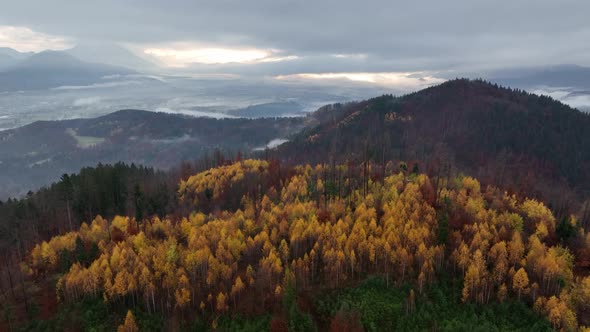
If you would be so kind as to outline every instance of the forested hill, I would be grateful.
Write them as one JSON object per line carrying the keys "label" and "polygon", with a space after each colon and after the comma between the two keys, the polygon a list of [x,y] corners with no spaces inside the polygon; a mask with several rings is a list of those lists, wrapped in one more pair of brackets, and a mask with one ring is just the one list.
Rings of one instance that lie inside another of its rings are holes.
{"label": "forested hill", "polygon": [[176,166],[183,160],[193,160],[216,150],[249,152],[256,148],[261,148],[274,139],[286,138],[304,128],[304,118],[230,119],[197,118],[184,115],[160,113],[136,110],[123,110],[97,118],[56,121],[39,121],[23,127],[0,132],[0,199],[4,200],[9,196],[15,196],[51,183],[65,173],[78,172],[83,166],[96,166],[99,162],[106,163],[127,162],[164,169]]}
{"label": "forested hill", "polygon": [[378,163],[389,160],[417,161],[422,169],[438,173],[454,169],[476,176],[485,183],[490,183],[522,193],[546,199],[554,209],[563,209],[589,195],[590,181],[590,115],[571,108],[548,97],[502,87],[479,80],[457,79],[401,97],[386,95],[358,103],[330,105],[320,109],[315,116],[323,121],[320,125],[303,131],[295,139],[279,148],[278,154],[281,158],[297,162],[324,162],[332,158],[339,162],[353,159],[359,161],[370,159]]}
{"label": "forested hill", "polygon": [[[575,278],[573,264],[590,253],[590,235],[572,219],[569,226],[577,228],[567,242],[578,245],[565,247],[555,240],[566,241],[554,216],[541,202],[510,195],[495,188],[482,188],[477,180],[467,177],[431,180],[427,175],[407,172],[390,163],[382,177],[361,165],[304,165],[291,168],[276,161],[246,160],[196,173],[178,184],[178,199],[189,208],[184,216],[140,219],[118,216],[108,220],[99,216],[72,231],[35,245],[20,268],[34,286],[54,279],[49,294],[59,297],[59,311],[48,320],[29,320],[27,331],[87,330],[112,331],[120,324],[118,331],[420,331],[551,331],[587,331],[590,278]],[[32,286],[22,297],[28,310],[42,298]]]}

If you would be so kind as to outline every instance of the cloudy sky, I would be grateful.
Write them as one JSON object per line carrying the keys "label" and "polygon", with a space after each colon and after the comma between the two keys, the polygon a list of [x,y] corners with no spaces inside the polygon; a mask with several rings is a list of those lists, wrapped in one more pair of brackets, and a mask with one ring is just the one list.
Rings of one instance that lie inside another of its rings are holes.
{"label": "cloudy sky", "polygon": [[24,51],[40,51],[46,49],[65,49],[78,44],[120,45],[143,57],[149,58],[172,70],[245,75],[266,75],[281,79],[334,79],[343,78],[363,82],[392,82],[404,84],[467,72],[477,72],[508,67],[555,64],[590,65],[590,2],[585,0],[554,0],[482,1],[478,0],[412,1],[383,0],[373,1],[325,0],[306,1],[300,0],[218,0],[206,1],[184,0],[103,0],[99,1],[59,0],[46,1],[20,0],[3,2],[0,12],[0,45]]}

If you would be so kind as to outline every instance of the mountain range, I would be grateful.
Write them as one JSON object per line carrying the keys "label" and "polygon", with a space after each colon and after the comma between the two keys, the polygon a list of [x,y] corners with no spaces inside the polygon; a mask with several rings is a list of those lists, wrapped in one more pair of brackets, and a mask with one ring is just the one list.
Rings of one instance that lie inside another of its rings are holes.
{"label": "mountain range", "polygon": [[25,59],[33,54],[32,52],[19,52],[11,48],[5,47],[0,47],[0,70],[12,66],[16,64],[21,60]]}
{"label": "mountain range", "polygon": [[[87,85],[100,83],[123,75],[142,73],[150,74],[167,72],[158,59],[148,56],[141,56],[127,48],[116,44],[94,43],[85,42],[63,51],[21,52],[5,47],[0,47],[0,91],[36,90],[68,85]],[[461,76],[476,78],[482,77],[488,80],[502,85],[549,94],[584,110],[590,107],[590,102],[567,102],[581,96],[586,100],[590,94],[590,68],[572,64],[512,67],[483,72],[463,72]],[[431,74],[444,79],[452,79],[457,74],[453,71]],[[559,90],[559,94],[551,94],[555,89]],[[182,71],[173,71],[179,76]]]}
{"label": "mountain range", "polygon": [[147,60],[136,55],[132,52],[125,48],[114,44],[94,43],[89,43],[88,42],[78,44],[72,48],[65,50],[66,53],[84,61],[94,63],[101,63],[112,66],[129,68],[133,70],[144,71],[150,71],[155,69],[159,66],[155,61]]}
{"label": "mountain range", "polygon": [[111,76],[132,74],[136,72],[126,68],[94,63],[85,62],[63,51],[46,51],[33,54],[13,64],[6,67],[0,71],[0,91],[10,91],[33,90],[47,89],[71,85],[85,85],[94,84]]}
{"label": "mountain range", "polygon": [[166,169],[184,160],[191,160],[217,149],[250,153],[257,148],[263,148],[273,140],[289,141],[272,150],[270,155],[289,163],[369,161],[379,166],[386,161],[407,161],[431,173],[461,172],[478,177],[484,183],[495,184],[513,192],[546,200],[554,209],[572,210],[590,196],[590,149],[590,116],[546,96],[540,96],[478,80],[457,79],[410,94],[397,97],[388,95],[353,103],[327,105],[304,117],[287,118],[227,119],[193,118],[188,116],[128,110],[97,118],[60,121],[41,121],[21,128],[0,132],[0,167],[6,196],[49,183],[65,172],[72,172],[85,165],[93,165],[99,162],[133,162]]}

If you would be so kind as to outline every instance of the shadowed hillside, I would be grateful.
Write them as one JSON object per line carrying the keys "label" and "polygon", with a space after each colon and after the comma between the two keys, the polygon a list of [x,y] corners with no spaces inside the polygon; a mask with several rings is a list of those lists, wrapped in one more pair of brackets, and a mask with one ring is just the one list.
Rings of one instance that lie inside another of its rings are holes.
{"label": "shadowed hillside", "polygon": [[279,154],[282,158],[298,162],[319,162],[332,158],[338,161],[370,159],[378,163],[389,160],[406,160],[415,161],[430,172],[440,173],[455,170],[477,176],[485,183],[491,183],[526,194],[548,198],[554,209],[563,209],[589,195],[590,177],[590,116],[547,97],[501,87],[483,81],[459,79],[401,97],[386,95],[358,103],[330,105],[319,110],[322,124],[303,132],[290,142],[280,147]]}
{"label": "shadowed hillside", "polygon": [[221,150],[247,153],[266,144],[275,138],[286,138],[302,129],[304,125],[304,118],[276,119],[224,119],[196,118],[187,116],[134,110],[123,110],[99,118],[58,121],[41,121],[19,128],[0,132],[0,181],[3,185],[0,191],[0,199],[48,184],[58,179],[60,175],[77,171],[83,166],[94,166],[98,163],[132,162],[144,165],[165,169],[178,165],[182,160],[193,160],[217,149]]}

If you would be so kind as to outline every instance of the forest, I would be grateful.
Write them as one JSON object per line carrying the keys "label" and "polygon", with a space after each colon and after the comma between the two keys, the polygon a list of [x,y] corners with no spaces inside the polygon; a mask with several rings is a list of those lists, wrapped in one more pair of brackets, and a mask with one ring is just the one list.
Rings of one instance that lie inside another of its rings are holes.
{"label": "forest", "polygon": [[216,150],[233,151],[250,151],[264,146],[273,139],[287,137],[305,127],[304,118],[216,119],[134,110],[121,110],[98,118],[51,121],[40,121],[15,129],[0,131],[0,175],[0,199],[5,200],[9,197],[45,186],[57,180],[64,173],[79,172],[82,167],[95,166],[100,163],[133,163],[164,170],[176,167],[183,160],[193,160],[211,154]]}
{"label": "forest", "polygon": [[[461,174],[435,177],[420,173],[418,163],[336,163],[294,166],[275,160],[239,159],[180,178],[175,197],[177,214],[125,215],[115,211],[111,219],[99,215],[46,241],[39,241],[26,255],[5,297],[25,300],[27,320],[18,329],[55,331],[70,328],[82,330],[157,331],[161,330],[286,331],[473,330],[477,331],[584,330],[589,324],[590,282],[585,266],[590,257],[590,235],[575,213],[559,219],[540,201],[508,192]],[[47,320],[39,294],[48,294],[34,289],[50,284],[57,306]],[[19,309],[2,300],[5,325],[15,329]]]}
{"label": "forest", "polygon": [[[314,116],[321,120],[320,125],[307,127],[272,154],[277,158],[297,163],[322,163],[333,159],[338,163],[371,161],[381,164],[391,161],[419,162],[426,173],[435,175],[461,172],[477,178],[483,183],[498,186],[517,194],[536,198],[545,202],[558,217],[565,217],[590,205],[590,172],[590,130],[590,115],[563,104],[547,96],[540,96],[525,91],[503,87],[481,80],[456,79],[403,96],[385,95],[355,103],[329,105],[319,109]],[[582,222],[590,222],[587,217]]]}

